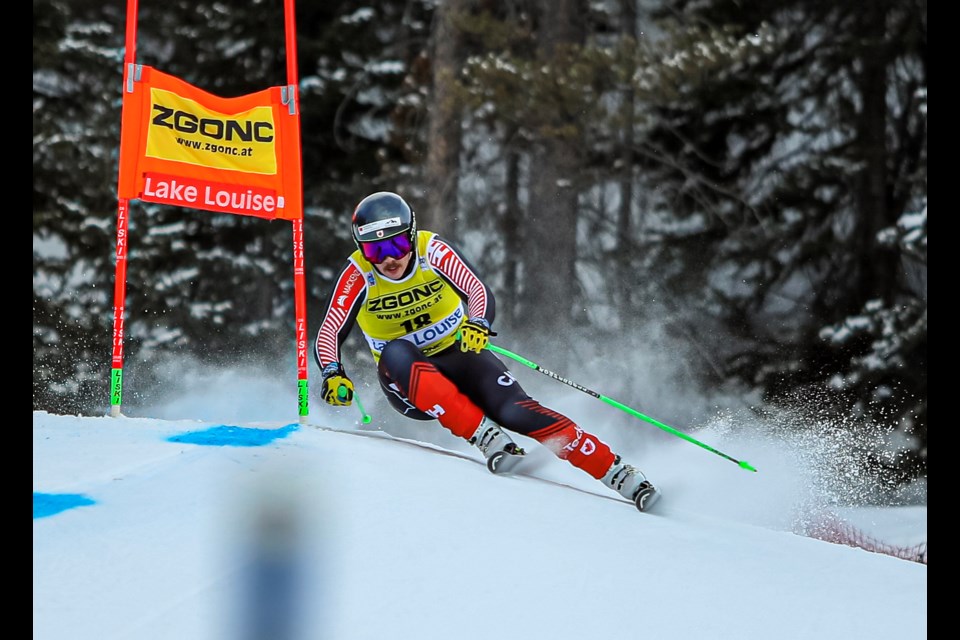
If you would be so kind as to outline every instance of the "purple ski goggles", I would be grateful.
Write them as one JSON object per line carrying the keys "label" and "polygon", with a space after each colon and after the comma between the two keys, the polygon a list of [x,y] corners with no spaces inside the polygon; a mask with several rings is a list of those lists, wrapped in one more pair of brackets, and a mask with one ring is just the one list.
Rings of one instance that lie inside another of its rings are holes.
{"label": "purple ski goggles", "polygon": [[373,264],[380,264],[387,258],[400,259],[412,251],[413,247],[410,236],[406,232],[386,239],[360,243],[360,247],[364,257]]}

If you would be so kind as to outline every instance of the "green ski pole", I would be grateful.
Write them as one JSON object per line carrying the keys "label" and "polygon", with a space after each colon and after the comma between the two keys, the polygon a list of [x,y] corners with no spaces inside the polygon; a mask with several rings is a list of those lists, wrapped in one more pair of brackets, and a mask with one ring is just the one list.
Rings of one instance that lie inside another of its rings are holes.
{"label": "green ski pole", "polygon": [[745,461],[740,461],[669,426],[645,415],[619,402],[564,378],[523,357],[488,342],[486,348],[496,353],[503,355],[552,378],[560,382],[601,400],[633,416],[643,420],[659,428],[724,458],[747,470],[756,472],[758,470]]}
{"label": "green ski pole", "polygon": [[[355,388],[354,393],[354,400],[361,414],[361,420],[362,424],[369,424],[371,421],[371,416],[366,413],[360,400],[359,395]],[[347,393],[347,389],[345,385],[340,385],[337,391],[338,395],[341,399],[346,397]]]}

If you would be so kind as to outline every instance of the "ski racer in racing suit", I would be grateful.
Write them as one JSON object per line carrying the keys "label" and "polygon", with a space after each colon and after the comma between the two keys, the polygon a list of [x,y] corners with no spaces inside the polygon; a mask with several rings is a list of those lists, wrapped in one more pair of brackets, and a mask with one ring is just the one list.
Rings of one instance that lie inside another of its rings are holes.
{"label": "ski racer in racing suit", "polygon": [[567,418],[530,397],[496,355],[486,348],[495,318],[495,296],[460,250],[436,233],[416,229],[414,210],[398,195],[391,192],[378,192],[365,197],[353,211],[352,230],[357,247],[341,269],[330,294],[315,343],[314,356],[322,372],[321,396],[332,406],[351,405],[354,387],[341,361],[341,346],[354,326],[359,325],[376,364],[379,383],[393,409],[414,420],[436,420],[450,432],[476,445],[487,459],[491,472],[513,467],[509,462],[497,469],[500,459],[518,460],[524,453],[504,430],[529,436],[563,459],[635,502],[641,510],[653,504],[658,493],[638,469],[623,463],[608,445]]}

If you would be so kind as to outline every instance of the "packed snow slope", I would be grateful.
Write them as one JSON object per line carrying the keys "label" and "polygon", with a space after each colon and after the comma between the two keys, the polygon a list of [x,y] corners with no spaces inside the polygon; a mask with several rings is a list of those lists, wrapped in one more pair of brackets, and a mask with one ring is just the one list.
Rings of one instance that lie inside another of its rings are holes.
{"label": "packed snow slope", "polygon": [[[75,417],[33,412],[33,640],[374,640],[603,639],[695,640],[757,638],[781,640],[900,640],[927,637],[927,565],[791,532],[801,498],[775,477],[780,463],[771,450],[743,445],[741,451],[759,471],[753,474],[681,442],[648,452],[644,467],[663,489],[655,512],[640,514],[632,505],[532,442],[527,476],[492,476],[472,448],[414,444],[356,428],[339,431],[296,422],[231,423],[127,417]],[[884,512],[891,519],[925,541],[925,507],[897,507]]]}

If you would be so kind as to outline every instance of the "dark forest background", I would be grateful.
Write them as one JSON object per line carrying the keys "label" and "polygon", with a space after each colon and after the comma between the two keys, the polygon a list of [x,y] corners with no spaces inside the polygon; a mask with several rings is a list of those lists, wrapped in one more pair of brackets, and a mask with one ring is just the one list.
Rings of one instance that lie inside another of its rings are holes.
{"label": "dark forest background", "polygon": [[[419,225],[459,243],[497,292],[497,327],[506,345],[543,366],[657,416],[686,415],[664,395],[645,387],[644,353],[668,354],[673,367],[662,383],[741,398],[757,416],[790,409],[845,429],[882,430],[896,445],[894,455],[872,455],[865,464],[903,481],[926,475],[927,431],[927,117],[927,1],[877,0],[861,3],[814,0],[426,0],[298,1],[296,13],[302,130],[309,338],[313,339],[329,286],[351,248],[348,219],[354,205],[372,190],[398,191],[416,208]],[[126,1],[33,0],[33,408],[64,414],[103,415],[108,407],[116,230],[116,193]],[[129,393],[148,397],[171,362],[259,363],[281,376],[293,375],[294,327],[291,224],[136,202],[131,206],[125,354]],[[286,83],[282,0],[140,0],[137,59],[224,98]],[[366,347],[350,343],[358,359]]]}

